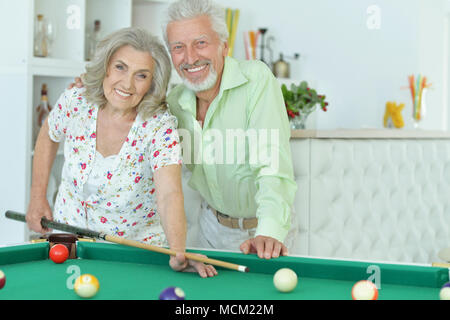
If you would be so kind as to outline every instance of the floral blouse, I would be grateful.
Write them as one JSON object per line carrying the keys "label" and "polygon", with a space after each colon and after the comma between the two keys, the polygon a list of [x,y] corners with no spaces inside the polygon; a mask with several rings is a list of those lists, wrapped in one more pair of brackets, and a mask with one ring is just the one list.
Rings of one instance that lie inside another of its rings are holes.
{"label": "floral blouse", "polygon": [[103,172],[98,190],[86,196],[83,187],[92,171],[93,164],[96,160],[96,134],[98,106],[87,102],[83,95],[84,89],[73,88],[65,91],[56,103],[48,118],[50,138],[56,142],[64,141],[64,163],[61,182],[56,200],[53,214],[54,220],[60,222],[134,240],[148,242],[155,245],[167,245],[165,237],[156,208],[156,197],[153,173],[159,168],[173,164],[181,164],[182,160],[176,118],[167,111],[158,114],[148,119],[144,119],[138,114],[119,153],[115,158],[110,169]]}

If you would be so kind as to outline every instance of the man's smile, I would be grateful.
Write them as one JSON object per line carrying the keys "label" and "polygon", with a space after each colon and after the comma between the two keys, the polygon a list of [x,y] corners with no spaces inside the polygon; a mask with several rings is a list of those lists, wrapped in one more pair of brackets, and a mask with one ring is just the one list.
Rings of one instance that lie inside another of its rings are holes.
{"label": "man's smile", "polygon": [[206,68],[207,65],[202,65],[204,66],[197,67],[195,68],[185,69],[187,72],[192,73],[198,72]]}

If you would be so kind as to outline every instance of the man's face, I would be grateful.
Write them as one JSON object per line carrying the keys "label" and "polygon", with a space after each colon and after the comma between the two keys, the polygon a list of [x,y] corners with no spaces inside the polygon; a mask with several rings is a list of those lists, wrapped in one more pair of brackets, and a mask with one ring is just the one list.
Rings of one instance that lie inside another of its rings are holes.
{"label": "man's face", "polygon": [[168,25],[166,31],[169,44],[169,48],[174,66],[187,87],[197,92],[209,90],[219,83],[223,72],[224,62],[228,52],[228,44],[221,42],[219,37],[212,27],[210,20],[207,16],[201,16],[193,19],[173,22]]}

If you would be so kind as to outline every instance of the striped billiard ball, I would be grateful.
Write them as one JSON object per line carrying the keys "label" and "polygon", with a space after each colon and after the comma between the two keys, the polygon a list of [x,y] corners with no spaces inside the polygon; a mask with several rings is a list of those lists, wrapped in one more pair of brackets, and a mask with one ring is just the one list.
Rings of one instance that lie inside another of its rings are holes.
{"label": "striped billiard ball", "polygon": [[74,285],[74,289],[77,295],[83,298],[90,298],[97,294],[97,293],[99,289],[99,283],[98,279],[94,276],[90,274],[83,274],[77,278]]}
{"label": "striped billiard ball", "polygon": [[0,289],[2,289],[5,285],[6,281],[6,277],[4,273],[0,270]]}

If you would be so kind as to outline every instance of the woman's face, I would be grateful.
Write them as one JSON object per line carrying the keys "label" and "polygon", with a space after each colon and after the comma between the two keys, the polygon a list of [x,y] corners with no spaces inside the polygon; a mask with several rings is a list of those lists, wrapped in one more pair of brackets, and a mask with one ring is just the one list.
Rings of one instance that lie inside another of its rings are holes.
{"label": "woman's face", "polygon": [[103,89],[107,102],[106,106],[125,111],[136,107],[141,101],[150,88],[152,81],[154,63],[151,54],[147,52],[139,51],[128,45],[118,49],[112,56],[109,62],[106,75],[103,81]]}

